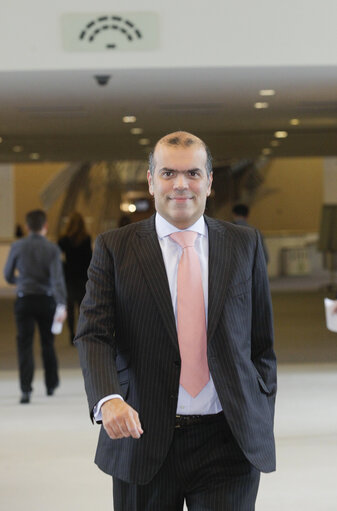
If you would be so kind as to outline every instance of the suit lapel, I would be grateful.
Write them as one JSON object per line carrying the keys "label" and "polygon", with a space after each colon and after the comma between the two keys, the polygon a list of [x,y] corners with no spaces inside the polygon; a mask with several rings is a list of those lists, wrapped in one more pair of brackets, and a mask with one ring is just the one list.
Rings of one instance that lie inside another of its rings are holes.
{"label": "suit lapel", "polygon": [[[134,241],[134,252],[140,264],[146,281],[153,296],[164,324],[175,347],[179,351],[175,320],[166,271],[160,247],[155,229],[154,216],[142,223],[142,227],[136,234]],[[232,251],[232,238],[225,226],[216,220],[206,216],[204,217],[208,227],[209,243],[209,279],[208,302],[208,323],[207,338],[210,343],[215,332],[224,304],[226,287],[233,263],[231,255]]]}
{"label": "suit lapel", "polygon": [[216,220],[205,216],[205,220],[208,226],[209,242],[209,279],[208,302],[208,325],[207,338],[210,343],[214,334],[224,305],[225,293],[228,280],[231,271],[232,259],[231,255],[232,251],[232,238],[225,226]]}
{"label": "suit lapel", "polygon": [[146,281],[155,301],[164,324],[175,347],[179,351],[177,336],[175,319],[172,305],[172,301],[165,267],[161,250],[155,229],[154,216],[143,222],[142,228],[136,234],[134,241],[134,248],[135,254],[140,264]]}

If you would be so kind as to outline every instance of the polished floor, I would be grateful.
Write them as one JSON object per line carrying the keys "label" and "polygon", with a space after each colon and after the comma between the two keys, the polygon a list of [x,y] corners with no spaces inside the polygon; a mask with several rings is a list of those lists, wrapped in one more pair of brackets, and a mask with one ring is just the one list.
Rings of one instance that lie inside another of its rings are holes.
{"label": "polished floor", "polygon": [[[76,350],[68,344],[66,331],[57,338],[57,347],[60,363],[62,384],[53,397],[46,396],[40,367],[38,343],[36,342],[36,372],[32,402],[28,405],[19,405],[14,336],[15,332],[12,313],[13,298],[9,297],[0,299],[0,407],[1,411],[0,430],[0,509],[15,511],[72,511],[111,510],[111,479],[99,471],[93,463],[98,427],[92,425],[89,419]],[[335,511],[337,507],[337,335],[327,331],[324,324],[323,290],[273,293],[276,347],[279,361],[279,392],[277,402],[275,427],[277,446],[278,468],[275,473],[262,476],[256,511]]]}

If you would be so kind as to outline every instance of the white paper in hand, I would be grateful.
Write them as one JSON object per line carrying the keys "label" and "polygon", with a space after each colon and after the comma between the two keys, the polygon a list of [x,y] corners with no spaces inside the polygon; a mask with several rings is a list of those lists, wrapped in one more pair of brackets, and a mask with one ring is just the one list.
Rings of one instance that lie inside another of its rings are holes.
{"label": "white paper in hand", "polygon": [[59,334],[62,332],[63,322],[57,320],[58,317],[63,314],[65,310],[65,306],[60,304],[58,304],[56,308],[52,325],[51,330],[51,331],[54,335],[58,335]]}
{"label": "white paper in hand", "polygon": [[326,324],[327,327],[330,331],[337,332],[337,313],[333,312],[336,307],[337,303],[337,301],[336,300],[332,300],[328,298],[325,298],[324,301],[325,308]]}

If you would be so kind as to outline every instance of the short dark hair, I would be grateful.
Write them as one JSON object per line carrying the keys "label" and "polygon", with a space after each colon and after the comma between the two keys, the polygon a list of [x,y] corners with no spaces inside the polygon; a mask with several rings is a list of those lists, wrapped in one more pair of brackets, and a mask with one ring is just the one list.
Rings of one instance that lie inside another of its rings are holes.
{"label": "short dark hair", "polygon": [[249,208],[247,205],[243,204],[236,204],[232,209],[232,213],[239,216],[246,217],[244,218],[248,217],[249,213]]}
{"label": "short dark hair", "polygon": [[35,232],[40,232],[45,224],[47,219],[46,213],[44,211],[40,209],[36,209],[31,211],[27,213],[25,219],[26,219],[26,223],[30,231]]}
{"label": "short dark hair", "polygon": [[206,155],[206,170],[208,178],[212,172],[212,156],[210,151],[206,144],[201,139],[194,135],[183,131],[179,131],[174,133],[167,135],[161,138],[157,143],[153,151],[149,155],[149,166],[150,174],[153,176],[155,168],[155,160],[154,156],[156,148],[159,144],[163,144],[171,146],[178,146],[189,147],[194,144],[199,144],[205,149]]}

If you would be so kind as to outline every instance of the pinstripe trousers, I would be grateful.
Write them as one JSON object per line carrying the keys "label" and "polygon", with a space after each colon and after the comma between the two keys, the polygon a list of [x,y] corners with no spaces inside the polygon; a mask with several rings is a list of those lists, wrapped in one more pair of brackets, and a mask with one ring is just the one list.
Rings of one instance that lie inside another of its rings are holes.
{"label": "pinstripe trousers", "polygon": [[114,511],[182,511],[185,499],[189,511],[254,511],[260,476],[260,472],[250,464],[243,454],[232,434],[224,415],[220,414],[211,418],[209,422],[185,426],[175,430],[174,437],[167,456],[162,466],[150,483],[143,485],[132,484],[113,478]]}

